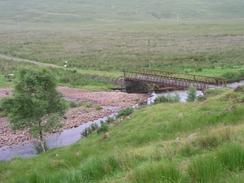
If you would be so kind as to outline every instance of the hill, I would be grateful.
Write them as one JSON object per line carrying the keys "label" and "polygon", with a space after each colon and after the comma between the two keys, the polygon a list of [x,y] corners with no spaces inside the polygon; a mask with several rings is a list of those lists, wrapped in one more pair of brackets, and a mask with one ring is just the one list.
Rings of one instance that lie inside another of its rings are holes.
{"label": "hill", "polygon": [[174,182],[181,183],[185,182],[218,183],[233,183],[242,182],[244,175],[244,148],[243,139],[244,109],[243,102],[244,97],[243,88],[235,91],[225,90],[220,90],[209,92],[207,100],[200,102],[183,104],[179,103],[172,104],[168,103],[159,104],[136,111],[130,116],[125,118],[121,121],[115,121],[110,124],[108,133],[105,138],[103,134],[94,133],[78,143],[66,148],[52,150],[35,158],[24,160],[18,158],[6,163],[0,162],[0,179],[2,183],[19,182],[58,183],[97,182],[105,183],[117,182],[146,183],[154,181],[159,182]]}
{"label": "hill", "polygon": [[237,19],[244,18],[244,2],[241,0],[234,0],[230,1],[226,0],[180,0],[153,0],[149,1],[145,0],[102,0],[104,1],[96,0],[54,0],[50,1],[46,0],[34,0],[36,1],[26,0],[21,1],[15,0],[4,0],[0,2],[0,21],[3,22],[9,21],[14,22],[50,22],[54,23],[71,22],[81,22],[104,21],[116,21],[120,20],[125,21],[141,21],[164,20],[192,20],[233,19]]}

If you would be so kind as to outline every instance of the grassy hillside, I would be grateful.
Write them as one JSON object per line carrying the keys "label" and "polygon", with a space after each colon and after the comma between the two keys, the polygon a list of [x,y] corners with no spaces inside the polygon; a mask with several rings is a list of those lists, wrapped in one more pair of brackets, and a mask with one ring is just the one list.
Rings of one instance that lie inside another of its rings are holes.
{"label": "grassy hillside", "polygon": [[133,1],[125,0],[122,1],[118,0],[91,0],[54,0],[50,1],[46,0],[37,0],[33,1],[27,0],[20,1],[16,0],[4,0],[0,2],[0,21],[25,22],[56,22],[79,22],[102,21],[117,21],[119,20],[128,21],[162,20],[167,19],[175,20],[180,19],[201,19],[205,20],[214,19],[227,19],[244,18],[244,2],[241,0],[234,0],[230,1],[226,0],[217,0],[213,1],[209,0],[153,0],[149,1],[145,0],[131,0]]}
{"label": "grassy hillside", "polygon": [[107,90],[112,88],[113,87],[117,86],[116,80],[120,75],[119,73],[115,72],[98,71],[92,70],[72,69],[61,67],[56,67],[56,65],[44,65],[37,63],[30,63],[14,61],[5,60],[0,58],[0,87],[5,87],[11,85],[12,85],[13,81],[15,78],[17,72],[21,69],[42,69],[44,68],[50,71],[56,79],[59,85],[64,85],[91,90]]}
{"label": "grassy hillside", "polygon": [[89,74],[97,75],[97,71],[120,72],[124,70],[145,68],[150,69],[170,70],[212,76],[220,76],[232,80],[244,79],[244,10],[244,2],[240,0],[229,1],[225,0],[217,0],[213,1],[207,0],[155,0],[151,1],[141,0],[122,0],[62,0],[58,1],[24,0],[20,2],[16,0],[5,0],[0,2],[0,55],[7,55],[62,66],[67,60],[70,67],[89,72]]}
{"label": "grassy hillside", "polygon": [[25,160],[19,159],[15,159],[10,162],[0,163],[0,179],[2,183],[13,182],[63,183],[90,182],[113,183],[128,182],[135,183],[162,182],[193,182],[210,183],[208,182],[221,183],[233,183],[242,182],[244,175],[244,114],[244,88],[234,91],[226,90],[208,93],[209,97],[207,101],[184,104],[178,103],[174,104],[164,103],[141,109],[136,112],[122,121],[116,121],[111,124],[107,136],[95,133],[76,144],[66,148],[52,150],[35,158]]}
{"label": "grassy hillside", "polygon": [[153,22],[151,23],[120,24],[104,25],[99,24],[83,25],[74,25],[67,27],[63,25],[56,26],[36,25],[5,26],[0,29],[0,53],[7,55],[63,66],[66,60],[69,62],[69,66],[85,70],[121,71],[125,69],[136,69],[145,68],[150,69],[173,70],[192,73],[225,77],[232,80],[244,78],[244,56],[243,52],[244,44],[244,24],[240,22],[226,23],[218,23],[208,24],[204,23],[177,24]]}

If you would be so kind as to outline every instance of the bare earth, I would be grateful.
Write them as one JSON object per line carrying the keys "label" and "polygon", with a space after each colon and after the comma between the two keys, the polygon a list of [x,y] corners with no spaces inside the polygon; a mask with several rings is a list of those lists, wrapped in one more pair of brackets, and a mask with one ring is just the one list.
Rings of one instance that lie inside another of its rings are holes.
{"label": "bare earth", "polygon": [[[129,94],[117,91],[111,92],[93,92],[77,89],[66,87],[58,87],[58,90],[64,95],[65,99],[81,103],[82,105],[79,107],[70,109],[66,112],[65,117],[63,121],[64,125],[60,130],[77,127],[82,124],[91,121],[95,120],[108,115],[123,108],[129,107],[139,103],[145,101],[147,95],[135,94]],[[27,130],[23,130],[15,131],[11,130],[9,122],[6,118],[0,118],[0,147],[7,146],[20,143],[31,140],[31,136]],[[0,88],[0,99],[7,96],[11,94],[11,88]]]}

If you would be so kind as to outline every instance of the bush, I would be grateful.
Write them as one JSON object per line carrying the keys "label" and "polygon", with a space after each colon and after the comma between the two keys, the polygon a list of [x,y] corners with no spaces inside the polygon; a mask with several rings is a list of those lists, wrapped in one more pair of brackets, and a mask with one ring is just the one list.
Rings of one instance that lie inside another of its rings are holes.
{"label": "bush", "polygon": [[201,102],[202,101],[208,100],[207,99],[207,97],[205,96],[199,96],[198,95],[197,100]]}
{"label": "bush", "polygon": [[187,94],[188,96],[187,97],[187,101],[190,102],[194,102],[196,100],[197,96],[197,91],[195,87],[192,86],[188,88]]}
{"label": "bush", "polygon": [[210,89],[206,90],[205,95],[206,97],[210,97],[219,95],[227,91],[226,90],[225,88],[217,88],[215,89]]}
{"label": "bush", "polygon": [[135,111],[131,108],[125,108],[127,109],[120,110],[117,117],[120,118],[118,117],[123,117],[128,116],[134,112]]}
{"label": "bush", "polygon": [[81,136],[86,137],[87,137],[92,133],[92,129],[90,128],[86,128],[82,133],[81,131]]}
{"label": "bush", "polygon": [[99,129],[98,127],[97,133],[99,134],[108,132],[109,128],[109,126],[108,125],[103,123]]}
{"label": "bush", "polygon": [[92,124],[90,128],[91,128],[92,131],[94,131],[98,129],[100,127],[96,124]]}
{"label": "bush", "polygon": [[70,101],[69,104],[70,108],[76,108],[81,106],[82,104],[79,102]]}
{"label": "bush", "polygon": [[97,109],[95,110],[102,110],[104,108],[102,106],[98,105],[97,104],[95,108]]}
{"label": "bush", "polygon": [[162,103],[175,103],[180,101],[180,96],[177,94],[174,95],[162,96],[156,98],[155,103],[155,104]]}
{"label": "bush", "polygon": [[106,122],[109,123],[111,123],[115,121],[116,120],[112,117],[109,117]]}

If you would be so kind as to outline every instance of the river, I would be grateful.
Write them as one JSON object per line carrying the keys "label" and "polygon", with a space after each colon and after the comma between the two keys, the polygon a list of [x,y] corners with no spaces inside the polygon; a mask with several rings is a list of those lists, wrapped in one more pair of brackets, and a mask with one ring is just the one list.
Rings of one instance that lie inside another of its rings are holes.
{"label": "river", "polygon": [[[103,122],[105,121],[109,118],[116,118],[118,110],[117,112],[115,109],[114,113],[108,116],[92,121],[83,124],[76,128],[67,129],[59,133],[55,133],[48,136],[45,140],[47,145],[49,149],[67,146],[73,144],[82,138],[81,133],[83,132],[89,127],[93,124],[98,124],[96,125],[100,126],[102,121]],[[32,142],[26,142],[17,145],[7,146],[0,148],[0,161],[3,161],[10,160],[15,157],[21,157],[23,158],[35,156],[38,154],[34,145]],[[154,103],[157,97],[162,96],[178,95],[180,98],[180,102],[186,102],[187,98],[187,91],[175,91],[171,92],[157,93],[153,92],[147,100],[147,104],[150,105]],[[237,88],[239,86],[243,86],[244,84],[244,80],[242,81],[228,84],[227,87],[232,88]],[[204,95],[202,91],[197,91],[197,96],[202,96]],[[134,108],[138,107],[138,105],[135,105]]]}

